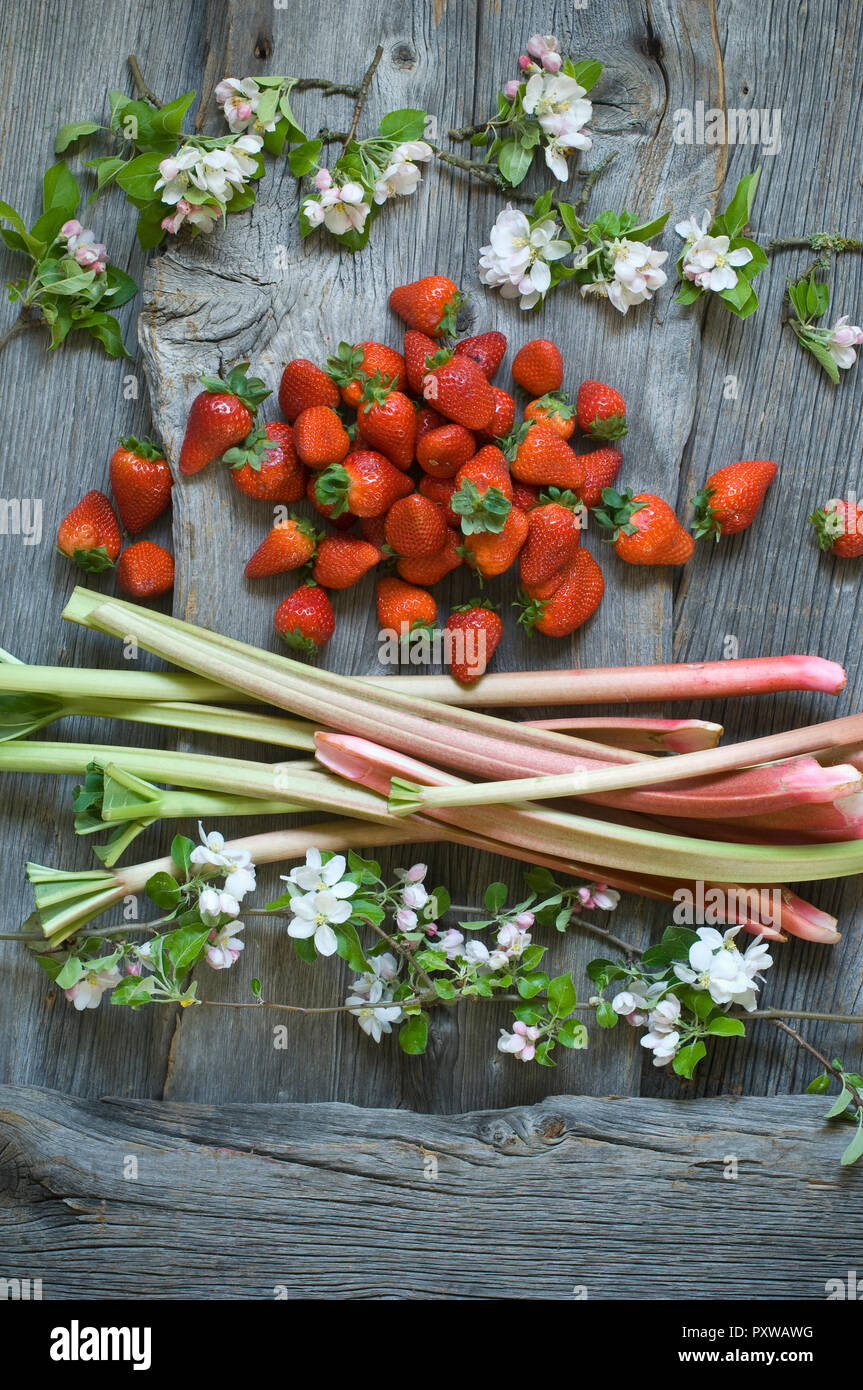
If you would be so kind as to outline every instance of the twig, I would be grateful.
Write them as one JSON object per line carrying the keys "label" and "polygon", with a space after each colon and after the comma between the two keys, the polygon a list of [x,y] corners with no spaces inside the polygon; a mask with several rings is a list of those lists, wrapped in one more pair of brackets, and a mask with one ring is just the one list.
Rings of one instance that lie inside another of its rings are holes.
{"label": "twig", "polygon": [[138,61],[134,55],[129,55],[128,62],[135,86],[137,97],[146,101],[158,109],[162,108],[164,103],[153,93],[144,80]]}
{"label": "twig", "polygon": [[602,174],[617,157],[617,151],[610,151],[601,163],[590,170],[584,172],[582,176],[584,180],[583,185],[573,205],[576,216],[580,216],[588,202],[594,186]]}
{"label": "twig", "polygon": [[437,997],[432,979],[424,969],[417,964],[410,950],[388,935],[382,928],[367,917],[363,916],[361,920],[368,926],[409,964],[414,968],[425,987],[433,997]]}
{"label": "twig", "polygon": [[772,238],[764,248],[767,255],[777,254],[787,250],[810,249],[819,252],[819,263],[824,254],[863,253],[863,241],[836,234],[816,233],[800,237]]}
{"label": "twig", "polygon": [[775,1021],[779,1019],[789,1018],[806,1020],[852,1024],[863,1024],[863,1015],[841,1014],[804,1010],[766,1009],[744,1013],[741,1018]]}
{"label": "twig", "polygon": [[42,320],[36,317],[31,317],[22,310],[18,317],[7,331],[0,338],[0,354],[4,351],[7,345],[16,337],[28,329],[39,326]]}
{"label": "twig", "polygon": [[340,94],[358,98],[361,89],[355,84],[341,84],[322,79],[308,78],[310,79],[296,79],[292,84],[292,90],[296,91],[311,90],[321,90],[325,96]]}
{"label": "twig", "polygon": [[366,100],[370,86],[383,54],[383,46],[379,43],[373,59],[366,72],[361,82],[350,126],[345,139],[342,154],[346,152],[348,146],[355,135]]}
{"label": "twig", "polygon": [[857,1111],[863,1113],[863,1099],[855,1087],[850,1085],[840,1070],[817,1049],[793,1029],[779,1019],[774,1017],[773,1024],[793,1039],[796,1044],[816,1058],[824,1068],[825,1072],[831,1075],[851,1096],[854,1107]]}
{"label": "twig", "polygon": [[490,118],[483,122],[461,128],[450,128],[448,132],[449,138],[454,141],[464,141],[488,129],[493,123],[493,118]]}

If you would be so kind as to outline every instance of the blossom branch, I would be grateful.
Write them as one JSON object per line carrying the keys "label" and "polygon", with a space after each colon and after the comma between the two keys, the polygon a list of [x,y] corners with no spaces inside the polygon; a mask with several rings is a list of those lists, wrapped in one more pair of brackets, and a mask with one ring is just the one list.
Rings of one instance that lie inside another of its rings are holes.
{"label": "blossom branch", "polygon": [[147,85],[142,74],[141,69],[135,55],[129,55],[127,61],[134,81],[137,97],[146,101],[157,109],[161,109],[164,104],[160,99]]}
{"label": "blossom branch", "polygon": [[379,44],[372,60],[361,82],[350,126],[345,138],[342,153],[345,153],[357,130],[371,84],[383,54],[383,46]]}

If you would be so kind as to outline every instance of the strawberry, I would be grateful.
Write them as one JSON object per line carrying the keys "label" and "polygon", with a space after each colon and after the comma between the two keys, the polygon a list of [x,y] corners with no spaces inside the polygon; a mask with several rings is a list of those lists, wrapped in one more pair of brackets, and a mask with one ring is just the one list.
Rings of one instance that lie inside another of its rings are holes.
{"label": "strawberry", "polygon": [[338,354],[327,357],[327,373],[340,389],[341,400],[347,405],[357,409],[361,401],[366,380],[379,373],[381,378],[387,378],[393,389],[403,391],[407,383],[404,357],[396,350],[373,341],[362,341],[353,347],[344,341],[339,344]]}
{"label": "strawberry", "polygon": [[421,395],[423,379],[428,369],[428,359],[434,357],[440,347],[429,335],[413,330],[408,330],[404,336],[403,347],[408,387],[416,395]]}
{"label": "strawberry", "polygon": [[441,549],[446,540],[446,522],[441,508],[429,498],[415,491],[407,497],[394,503],[387,516],[385,533],[387,542],[394,552],[400,556],[417,557],[430,555]]}
{"label": "strawberry", "polygon": [[441,349],[431,360],[430,369],[423,378],[422,389],[424,399],[447,418],[472,430],[486,430],[491,424],[495,414],[496,402],[494,390],[475,362],[468,355],[455,356]]}
{"label": "strawberry", "polygon": [[550,392],[529,402],[524,411],[524,420],[539,420],[557,433],[565,440],[570,439],[575,430],[574,409],[563,392]]}
{"label": "strawberry", "polygon": [[424,589],[394,577],[387,577],[378,581],[376,588],[376,603],[379,628],[404,634],[421,627],[430,628],[437,622],[437,606],[433,597]]}
{"label": "strawberry", "polygon": [[486,531],[473,533],[465,537],[464,546],[465,558],[484,578],[491,578],[503,573],[513,564],[527,538],[529,525],[527,516],[513,506],[508,514],[503,529],[498,533]]}
{"label": "strawberry", "polygon": [[381,560],[381,553],[373,544],[363,539],[339,535],[327,535],[319,544],[312,575],[315,581],[324,588],[343,589],[350,588]]}
{"label": "strawberry", "polygon": [[[432,408],[426,405],[421,405],[417,410],[416,445],[430,432],[447,424],[445,418]],[[421,389],[421,376],[416,389],[418,393]],[[423,363],[422,375],[426,371]]]}
{"label": "strawberry", "polygon": [[855,558],[863,555],[863,508],[852,500],[831,499],[824,507],[816,510],[807,520],[814,526],[819,545],[822,549],[831,551],[834,555],[845,558]]}
{"label": "strawberry", "polygon": [[609,446],[578,456],[586,471],[586,479],[578,491],[586,507],[593,508],[600,505],[602,492],[604,488],[613,486],[622,464],[622,454],[618,449]]}
{"label": "strawberry", "polygon": [[385,533],[385,523],[386,519],[384,515],[373,517],[360,518],[359,528],[363,539],[373,545],[378,552],[380,559],[388,558],[390,554],[389,549],[386,544]]}
{"label": "strawberry", "polygon": [[513,428],[515,422],[516,404],[514,399],[510,394],[498,387],[492,387],[495,401],[495,410],[490,424],[483,430],[479,432],[482,439],[491,440],[507,436]]}
{"label": "strawberry", "polygon": [[599,381],[587,380],[579,386],[576,408],[577,424],[582,431],[600,439],[612,440],[620,438],[627,433],[626,408],[623,398],[615,389]]}
{"label": "strawberry", "polygon": [[512,504],[524,512],[528,512],[534,507],[539,505],[541,491],[539,487],[529,484],[514,480],[512,485],[513,489]]}
{"label": "strawberry", "polygon": [[331,603],[324,589],[309,582],[289,594],[277,608],[274,619],[275,628],[284,641],[292,648],[308,654],[314,654],[332,637],[335,626],[335,619]]}
{"label": "strawberry", "polygon": [[226,452],[223,460],[231,466],[230,476],[235,487],[246,496],[274,503],[290,503],[298,501],[304,496],[306,473],[294,450],[291,425],[277,420],[256,428],[241,445]]}
{"label": "strawberry", "polygon": [[117,585],[122,592],[138,600],[155,599],[170,591],[174,583],[174,560],[172,555],[162,547],[146,539],[135,542],[124,550],[117,563]]}
{"label": "strawberry", "polygon": [[293,426],[293,440],[295,451],[302,462],[315,469],[324,468],[331,464],[340,462],[346,457],[351,445],[351,440],[339,416],[333,408],[328,406],[312,406],[301,412]]}
{"label": "strawberry", "polygon": [[504,334],[496,331],[489,331],[482,334],[462,340],[454,346],[454,354],[471,356],[489,380],[494,376],[507,350],[507,339]]}
{"label": "strawberry", "polygon": [[448,525],[445,543],[441,549],[428,556],[411,558],[403,557],[398,560],[396,568],[400,577],[407,582],[430,587],[462,564],[462,557],[459,551],[460,536],[457,531]]}
{"label": "strawberry", "polygon": [[337,516],[333,515],[336,504],[323,504],[318,501],[316,490],[317,474],[312,474],[308,480],[306,488],[306,496],[318,513],[329,521],[338,531],[344,532],[352,528],[357,518],[349,512],[344,512]]}
{"label": "strawberry", "polygon": [[307,359],[296,359],[287,363],[282,374],[278,395],[280,409],[291,425],[303,411],[313,406],[328,406],[335,409],[340,399],[338,388],[323,369]]}
{"label": "strawberry", "polygon": [[512,374],[515,381],[530,392],[531,396],[538,397],[559,390],[562,384],[564,367],[562,355],[558,347],[551,340],[537,339],[527,343],[516,353],[512,366]]}
{"label": "strawberry", "polygon": [[732,535],[746,529],[753,521],[778,470],[775,462],[766,460],[745,460],[723,467],[711,475],[702,491],[692,500],[695,507],[695,538],[712,535],[717,542],[721,534]]}
{"label": "strawberry", "polygon": [[204,375],[200,379],[205,388],[192,402],[178,464],[181,474],[193,474],[223,455],[226,450],[243,442],[253,427],[257,406],[271,393],[262,380],[245,375],[249,362],[242,362],[231,370],[225,379]]}
{"label": "strawberry", "polygon": [[130,436],[119,440],[120,447],[114,451],[109,464],[109,480],[123,527],[131,534],[140,532],[163,512],[171,500],[172,476],[162,452],[149,438],[139,439]]}
{"label": "strawberry", "polygon": [[416,445],[416,458],[425,472],[434,477],[446,479],[454,476],[462,465],[475,455],[476,443],[474,435],[462,425],[446,422],[440,427],[430,431]]}
{"label": "strawberry", "polygon": [[445,625],[445,632],[451,632],[454,638],[450,651],[450,674],[457,680],[465,684],[471,684],[485,672],[488,662],[501,641],[503,633],[502,622],[494,604],[483,600],[473,600],[453,609]]}
{"label": "strawberry", "polygon": [[121,552],[122,542],[120,528],[109,499],[100,491],[92,490],[83,497],[62,521],[58,530],[56,543],[59,550],[83,569],[94,574],[113,566]]}
{"label": "strawberry", "polygon": [[394,289],[389,296],[389,307],[412,328],[420,331],[433,338],[455,335],[456,327],[456,317],[463,300],[456,284],[445,276],[433,275]]}
{"label": "strawberry", "polygon": [[504,452],[509,459],[512,473],[518,481],[545,486],[555,486],[578,493],[585,481],[586,467],[581,458],[561,436],[548,425],[534,421],[526,421],[509,436],[504,445]]}
{"label": "strawberry", "polygon": [[396,500],[406,496],[412,491],[412,480],[381,454],[371,450],[359,450],[348,455],[343,463],[333,465],[314,476],[313,485],[316,499],[321,504],[330,508],[329,516],[332,521],[348,511],[357,517],[376,517],[385,514]]}
{"label": "strawberry", "polygon": [[430,498],[439,505],[443,510],[448,527],[460,529],[460,517],[453,512],[450,504],[457,487],[455,479],[437,479],[424,474],[419,483],[419,490],[422,495]]}
{"label": "strawberry", "polygon": [[503,454],[495,445],[487,445],[459,469],[456,479],[457,488],[450,502],[451,510],[459,516],[462,532],[466,535],[481,531],[499,532],[503,529],[512,504],[512,483]]}
{"label": "strawberry", "polygon": [[307,521],[293,517],[289,517],[271,529],[245,566],[244,574],[248,578],[259,578],[300,568],[309,563],[316,551],[319,535]]}
{"label": "strawberry", "polygon": [[523,585],[540,585],[571,563],[580,544],[582,524],[582,504],[574,494],[553,489],[550,495],[543,497],[542,504],[531,511],[528,518],[529,526],[528,539],[520,555],[520,574]]}
{"label": "strawberry", "polygon": [[614,533],[612,537],[615,549],[620,558],[632,564],[649,565],[655,564],[678,565],[685,563],[693,554],[694,540],[681,525],[669,504],[653,494],[641,493],[634,496],[630,491],[620,494],[613,489],[607,488],[602,491],[602,506],[594,509],[594,514],[602,525],[610,527]]}
{"label": "strawberry", "polygon": [[357,415],[357,420],[362,432],[363,439],[386,456],[398,468],[404,470],[410,467],[414,457],[416,430],[416,412],[410,399],[402,391],[389,387],[377,372],[365,385]]}
{"label": "strawberry", "polygon": [[601,570],[593,556],[585,548],[579,548],[551,594],[545,598],[531,597],[522,592],[517,601],[522,610],[518,618],[529,634],[538,631],[550,637],[565,637],[585,622],[597,609],[604,593],[604,582]]}

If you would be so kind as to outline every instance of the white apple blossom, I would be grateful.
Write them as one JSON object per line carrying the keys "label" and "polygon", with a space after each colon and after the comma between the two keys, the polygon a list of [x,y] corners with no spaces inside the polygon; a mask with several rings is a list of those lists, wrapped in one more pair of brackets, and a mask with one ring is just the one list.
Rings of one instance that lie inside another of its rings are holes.
{"label": "white apple blossom", "polygon": [[[740,928],[734,927],[721,934],[714,928],[704,928],[697,930],[698,940],[690,947],[687,964],[676,962],[674,969],[678,979],[707,990],[715,1004],[735,1003],[750,1011],[755,1007],[758,985],[745,966],[744,959],[734,942]],[[754,973],[764,965],[763,953],[759,953],[757,957],[753,957]]]}
{"label": "white apple blossom", "polygon": [[655,250],[645,243],[622,237],[613,239],[608,250],[613,268],[613,279],[607,283],[607,294],[610,301],[623,315],[633,306],[651,299],[655,290],[666,284],[667,276],[660,268],[667,258],[668,252]]}
{"label": "white apple blossom", "polygon": [[[351,230],[362,232],[371,207],[365,200],[365,191],[359,183],[351,181],[340,187],[333,185],[321,193],[320,206],[323,210],[323,224],[335,235],[342,235]],[[308,217],[308,202],[303,206]]]}
{"label": "white apple blossom", "polygon": [[249,892],[253,891],[256,885],[255,867],[248,850],[232,849],[226,852],[224,836],[216,831],[207,833],[199,822],[201,844],[190,853],[190,862],[196,866],[216,868],[225,876],[224,890],[239,902]]}
{"label": "white apple blossom", "polygon": [[512,1054],[524,1062],[531,1061],[535,1055],[535,1044],[540,1035],[540,1031],[538,1027],[518,1021],[513,1025],[513,1031],[510,1033],[501,1028],[497,1046],[500,1051]]}
{"label": "white apple blossom", "polygon": [[680,1034],[676,1031],[648,1031],[639,1039],[641,1046],[653,1052],[653,1065],[658,1068],[667,1065],[676,1054],[680,1043]]}
{"label": "white apple blossom", "polygon": [[625,991],[619,992],[611,1001],[614,1012],[625,1018],[631,1026],[641,1026],[648,1021],[650,1007],[643,995],[635,988]]}
{"label": "white apple blossom", "polygon": [[686,250],[697,241],[707,236],[711,218],[709,212],[705,211],[702,216],[702,220],[700,224],[695,215],[691,214],[689,218],[675,225],[675,231],[686,243]]}
{"label": "white apple blossom", "polygon": [[226,120],[231,130],[239,132],[247,128],[253,121],[261,93],[259,86],[252,77],[240,80],[231,78],[224,78],[217,86],[214,94],[216,102],[221,106]]}
{"label": "white apple blossom", "polygon": [[505,950],[499,949],[490,951],[480,940],[472,939],[467,944],[464,950],[463,957],[469,964],[479,967],[483,973],[497,971],[505,968],[509,962],[509,956]]}
{"label": "white apple blossom", "polygon": [[521,927],[515,922],[507,922],[502,925],[497,935],[496,941],[499,948],[506,953],[508,960],[518,959],[531,943],[531,935],[529,931]]}
{"label": "white apple blossom", "polygon": [[337,937],[332,927],[348,920],[351,915],[351,906],[345,899],[337,897],[329,888],[293,898],[291,905],[293,916],[288,925],[288,935],[298,939],[314,939],[315,948],[321,956],[332,956],[337,947]]}
{"label": "white apple blossom", "polygon": [[421,911],[429,901],[429,894],[421,882],[410,882],[405,884],[402,894],[403,905],[408,909],[414,911]]}
{"label": "white apple blossom", "polygon": [[191,145],[177,150],[174,155],[161,161],[159,165],[159,176],[154,185],[156,191],[161,190],[161,201],[170,205],[177,204],[184,196],[192,182],[191,173],[200,156],[200,151]]}
{"label": "white apple blossom", "polygon": [[407,908],[401,908],[396,912],[395,917],[396,924],[401,931],[409,932],[415,930],[418,924],[418,918],[416,912]]}
{"label": "white apple blossom", "polygon": [[560,117],[565,118],[567,135],[569,147],[584,150],[592,148],[592,140],[584,129],[592,117],[592,103],[586,97],[585,89],[581,87],[575,79],[559,73],[535,73],[528,79],[522,101],[524,111],[535,116],[543,130],[554,138],[561,134]]}
{"label": "white apple blossom", "polygon": [[65,997],[79,1011],[96,1008],[100,1003],[103,993],[114,988],[120,983],[122,976],[118,966],[114,965],[106,969],[85,972],[75,984],[65,991]]}
{"label": "white apple blossom", "polygon": [[741,267],[753,259],[752,252],[744,246],[730,251],[730,239],[724,235],[717,236],[703,235],[686,248],[682,270],[684,278],[692,281],[702,288],[716,293],[735,287],[739,278],[735,267]]}
{"label": "white apple blossom", "polygon": [[464,954],[463,949],[465,936],[455,928],[450,928],[435,941],[435,948],[443,951],[448,959],[453,959]]}
{"label": "white apple blossom", "polygon": [[69,219],[60,229],[59,235],[65,239],[67,252],[82,268],[93,269],[97,274],[105,271],[107,254],[105,245],[96,241],[92,230],[84,228],[77,219]]}
{"label": "white apple blossom", "polygon": [[323,224],[324,220],[324,209],[319,200],[312,198],[307,198],[302,205],[302,211],[310,226],[314,228]]}
{"label": "white apple blossom", "polygon": [[215,970],[229,969],[235,962],[244,948],[244,943],[237,934],[244,930],[244,923],[237,921],[232,921],[216,932],[211,933],[210,943],[206,952],[207,963]]}
{"label": "white apple blossom", "polygon": [[240,908],[239,901],[229,893],[210,887],[205,887],[200,893],[198,901],[198,910],[205,925],[216,926],[222,916],[236,918],[239,914]]}
{"label": "white apple blossom", "polygon": [[655,1034],[669,1033],[675,1030],[681,1011],[681,1005],[679,999],[670,993],[662,999],[651,1012],[648,1020],[651,1031]]}
{"label": "white apple blossom", "polygon": [[369,991],[377,979],[389,983],[397,977],[399,969],[399,962],[391,952],[385,952],[378,955],[369,957],[370,970],[355,978],[352,984],[352,988],[355,994],[368,997]]}
{"label": "white apple blossom", "polygon": [[557,238],[558,226],[552,217],[533,222],[522,212],[509,205],[499,215],[490,232],[489,244],[480,248],[479,277],[483,284],[499,288],[504,298],[520,297],[520,308],[529,309],[543,298],[551,283],[551,273],[549,263],[563,258],[571,252],[570,242]]}
{"label": "white apple blossom", "polygon": [[353,993],[347,997],[346,1004],[357,1019],[360,1027],[374,1042],[379,1043],[383,1034],[391,1034],[392,1024],[399,1022],[402,1016],[402,1008],[397,1004],[390,1004],[392,997],[391,989],[385,990],[382,980],[378,979],[371,984],[367,995]]}
{"label": "white apple blossom", "polygon": [[839,368],[847,370],[854,365],[857,355],[854,348],[863,344],[863,328],[849,324],[849,316],[845,315],[839,318],[830,331],[826,341],[826,345],[831,356]]}
{"label": "white apple blossom", "polygon": [[304,893],[321,891],[328,889],[338,897],[345,898],[353,896],[357,890],[357,884],[345,878],[347,863],[345,856],[338,854],[333,856],[324,864],[320,850],[311,847],[307,852],[305,864],[294,868],[289,875],[281,875],[282,880],[289,885],[289,892],[295,887]]}

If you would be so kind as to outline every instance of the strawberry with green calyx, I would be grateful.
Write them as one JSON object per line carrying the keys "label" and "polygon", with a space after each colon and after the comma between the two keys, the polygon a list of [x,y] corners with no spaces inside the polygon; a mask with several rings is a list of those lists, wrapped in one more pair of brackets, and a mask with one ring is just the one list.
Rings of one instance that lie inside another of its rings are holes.
{"label": "strawberry with green calyx", "polygon": [[487,531],[497,533],[502,531],[512,506],[511,501],[498,486],[489,486],[482,492],[470,478],[465,477],[459,485],[450,502],[451,509],[460,519],[461,528],[464,535]]}
{"label": "strawberry with green calyx", "polygon": [[519,481],[543,487],[552,486],[579,492],[586,479],[586,467],[583,460],[557,432],[546,424],[531,420],[520,425],[500,444],[509,463],[513,477]]}
{"label": "strawberry with green calyx", "polygon": [[404,471],[409,468],[414,458],[416,434],[416,412],[412,402],[403,392],[395,388],[391,381],[377,372],[365,384],[357,414],[357,421],[363,439],[383,454],[398,468]]}
{"label": "strawberry with green calyx", "polygon": [[718,542],[721,534],[732,535],[746,529],[753,521],[778,470],[776,463],[768,460],[743,460],[722,468],[711,475],[705,486],[692,500],[695,507],[694,533],[697,539],[710,535]]}
{"label": "strawberry with green calyx", "polygon": [[565,440],[570,439],[575,429],[575,410],[562,390],[548,393],[529,402],[524,411],[524,420],[537,420],[552,429]]}
{"label": "strawberry with green calyx", "polygon": [[310,563],[314,556],[321,536],[306,520],[291,516],[272,528],[247,563],[244,571],[246,578],[260,578],[301,568]]}
{"label": "strawberry with green calyx", "polygon": [[564,368],[563,357],[558,347],[551,340],[537,339],[527,343],[516,353],[512,366],[512,374],[515,381],[531,393],[531,397],[539,397],[551,392],[559,390],[563,382]]}
{"label": "strawberry with green calyx", "polygon": [[310,468],[321,469],[344,460],[351,446],[351,439],[340,417],[331,406],[312,406],[304,410],[297,418],[293,427],[293,442],[298,458]]}
{"label": "strawberry with green calyx", "polygon": [[453,350],[456,355],[467,355],[474,360],[489,380],[494,376],[502,361],[507,349],[507,339],[504,334],[497,331],[488,331],[482,334],[465,339],[455,344]]}
{"label": "strawberry with green calyx", "polygon": [[863,508],[854,501],[845,499],[831,499],[823,508],[819,508],[808,517],[809,523],[813,525],[820,548],[842,558],[856,558],[863,555]]}
{"label": "strawberry with green calyx", "polygon": [[583,505],[574,493],[553,489],[542,496],[540,504],[528,514],[529,531],[527,541],[520,555],[520,572],[522,584],[526,586],[542,584],[571,563],[580,544],[583,521]]}
{"label": "strawberry with green calyx", "polygon": [[486,430],[492,423],[497,403],[494,389],[474,360],[466,355],[457,356],[442,348],[429,361],[429,368],[423,380],[422,389],[424,399],[448,419],[473,431]]}
{"label": "strawberry with green calyx", "polygon": [[558,638],[567,636],[584,623],[598,608],[604,593],[604,580],[599,566],[589,551],[580,547],[549,595],[541,598],[523,590],[514,604],[521,609],[518,620],[529,635],[536,631],[548,636]]}
{"label": "strawberry with green calyx", "polygon": [[178,465],[181,474],[194,474],[223,455],[227,449],[240,444],[252,430],[258,406],[272,392],[261,379],[247,376],[248,361],[233,367],[225,379],[204,375],[199,379],[206,389],[195,397],[190,410]]}
{"label": "strawberry with green calyx", "polygon": [[398,556],[419,557],[433,554],[442,548],[446,540],[446,523],[442,509],[434,501],[418,492],[413,492],[408,496],[395,502],[387,515],[385,533],[387,543]]}
{"label": "strawberry with green calyx", "polygon": [[600,439],[611,440],[618,439],[627,433],[626,408],[623,397],[613,388],[599,381],[587,380],[580,385],[577,397],[577,424],[582,431]]}
{"label": "strawberry with green calyx", "polygon": [[493,578],[505,572],[514,563],[527,539],[529,528],[528,517],[513,506],[506,519],[503,529],[498,533],[486,531],[472,533],[466,536],[461,551],[470,566],[484,578]]}
{"label": "strawberry with green calyx", "polygon": [[382,555],[375,545],[363,539],[341,535],[327,535],[319,544],[312,574],[314,581],[326,589],[347,589],[357,583],[365,574],[379,563]]}
{"label": "strawberry with green calyx", "polygon": [[382,454],[372,450],[359,450],[348,455],[343,463],[332,465],[314,477],[313,486],[317,502],[323,507],[329,508],[329,519],[334,520],[347,512],[359,517],[375,517],[384,515],[395,501],[411,493],[413,485],[411,479]]}
{"label": "strawberry with green calyx", "polygon": [[446,276],[432,275],[394,289],[389,296],[389,307],[412,328],[426,334],[432,338],[455,335],[458,310],[466,303],[456,284]]}
{"label": "strawberry with green calyx", "polygon": [[578,490],[581,498],[587,508],[591,509],[600,505],[603,489],[612,487],[616,480],[622,463],[622,453],[611,445],[578,456],[586,474],[583,484]]}
{"label": "strawberry with green calyx", "polygon": [[379,629],[397,632],[401,637],[419,629],[432,630],[437,622],[437,606],[433,596],[423,588],[391,576],[379,580],[376,587],[376,606]]}
{"label": "strawberry with green calyx", "polygon": [[109,480],[122,524],[127,532],[134,534],[144,529],[162,513],[170,503],[173,480],[162,450],[150,438],[121,437],[109,463]]}
{"label": "strawberry with green calyx", "polygon": [[476,440],[474,434],[463,426],[450,422],[428,432],[416,443],[416,459],[425,472],[434,477],[447,479],[455,475],[461,466],[476,454]]}
{"label": "strawberry with green calyx", "polygon": [[241,446],[227,451],[223,461],[230,465],[232,484],[243,494],[257,500],[283,504],[299,501],[304,496],[306,472],[294,449],[291,425],[281,421],[277,421],[255,428]]}
{"label": "strawberry with green calyx", "polygon": [[427,334],[411,329],[404,334],[403,345],[403,353],[408,387],[415,395],[421,395],[423,379],[428,369],[429,360],[439,351],[439,344]]}
{"label": "strawberry with green calyx", "polygon": [[328,521],[337,531],[344,532],[351,529],[358,519],[350,512],[343,512],[337,516],[333,516],[334,506],[319,502],[316,494],[317,474],[313,473],[308,479],[306,487],[306,497],[318,513]]}
{"label": "strawberry with green calyx", "polygon": [[440,581],[446,575],[461,566],[463,562],[460,552],[458,532],[448,526],[446,540],[441,549],[427,556],[419,557],[399,557],[396,568],[399,577],[410,583],[429,587]]}
{"label": "strawberry with green calyx", "polygon": [[450,674],[461,683],[472,684],[484,673],[491,658],[500,643],[504,630],[496,605],[485,599],[474,599],[453,609],[445,625],[445,631],[454,635],[450,660]]}
{"label": "strawberry with green calyx", "polygon": [[393,348],[367,339],[353,346],[346,342],[340,342],[337,354],[327,357],[327,374],[340,390],[341,399],[345,404],[355,408],[359,406],[367,380],[377,374],[382,378],[389,378],[392,388],[403,391],[407,383],[404,357]]}
{"label": "strawberry with green calyx", "polygon": [[114,566],[122,548],[122,539],[119,525],[109,499],[100,491],[90,490],[62,521],[58,530],[56,544],[59,551],[87,572],[98,573]]}
{"label": "strawberry with green calyx", "polygon": [[694,543],[692,536],[682,527],[674,511],[667,502],[653,494],[641,493],[634,496],[630,490],[620,494],[610,487],[602,491],[602,506],[593,509],[594,515],[601,525],[612,529],[613,535],[609,538],[620,558],[631,564],[648,565],[678,565],[686,563],[693,553]]}
{"label": "strawberry with green calyx", "polygon": [[174,558],[166,549],[148,540],[140,540],[127,547],[120,556],[117,566],[117,586],[124,594],[139,601],[154,599],[170,591],[174,583]]}
{"label": "strawberry with green calyx", "polygon": [[338,388],[323,369],[309,359],[295,359],[287,363],[283,371],[278,394],[279,406],[288,421],[292,424],[303,411],[313,406],[327,406],[334,408],[338,406],[340,399]]}
{"label": "strawberry with green calyx", "polygon": [[324,589],[310,580],[286,597],[275,611],[274,624],[277,632],[291,648],[309,655],[317,653],[332,637],[335,627],[335,618],[331,603]]}

